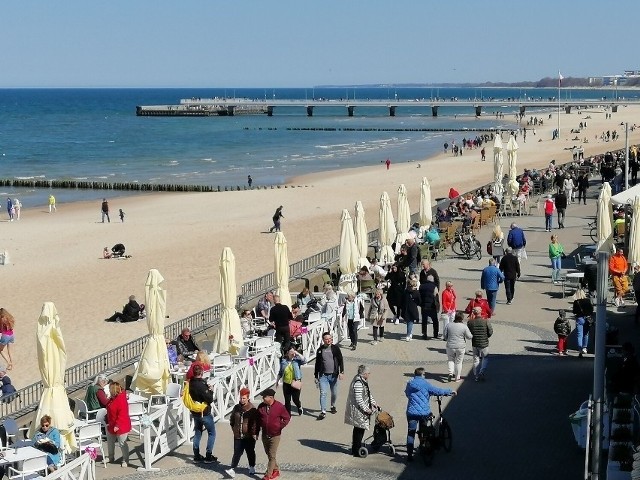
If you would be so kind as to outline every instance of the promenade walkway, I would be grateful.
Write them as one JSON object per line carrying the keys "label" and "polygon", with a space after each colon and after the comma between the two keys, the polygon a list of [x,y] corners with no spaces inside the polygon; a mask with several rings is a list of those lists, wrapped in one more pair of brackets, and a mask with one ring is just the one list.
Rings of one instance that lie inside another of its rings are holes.
{"label": "promenade walkway", "polygon": [[[578,358],[574,342],[568,358],[553,355],[556,338],[552,327],[559,308],[570,309],[571,297],[563,298],[560,287],[552,284],[547,248],[549,235],[544,229],[544,219],[539,215],[499,219],[504,232],[514,220],[526,230],[528,258],[522,265],[523,276],[517,284],[513,305],[506,305],[503,288],[499,293],[490,348],[491,353],[486,382],[476,383],[468,372],[473,364],[471,354],[465,358],[463,381],[459,383],[443,383],[447,371],[445,345],[442,340],[421,340],[419,335],[410,342],[402,341],[405,325],[388,325],[385,341],[375,346],[370,345],[370,330],[363,332],[356,352],[345,349],[346,377],[340,387],[338,413],[318,422],[318,390],[313,386],[313,367],[303,367],[304,387],[301,398],[306,412],[303,417],[294,416],[284,432],[278,455],[283,479],[412,479],[416,478],[459,479],[555,479],[570,480],[582,478],[584,455],[574,441],[568,418],[588,396],[592,387],[593,357]],[[445,413],[453,429],[453,449],[451,453],[437,452],[432,466],[426,467],[419,459],[407,465],[405,451],[406,431],[404,385],[417,366],[425,366],[435,385],[456,388],[458,396],[445,399]],[[399,452],[394,459],[384,452],[361,459],[349,456],[351,429],[342,422],[347,388],[360,363],[373,367],[370,382],[373,395],[381,406],[395,417],[396,427],[390,432]],[[118,477],[127,479],[160,478],[222,478],[232,456],[232,437],[228,424],[220,422],[217,426],[217,439],[214,454],[223,462],[219,465],[192,464],[191,445],[186,445],[153,465],[162,469],[152,474],[112,465],[105,469],[98,465],[96,469],[98,479]],[[464,308],[479,285],[480,272],[488,263],[486,254],[481,261],[452,258],[434,263],[442,282],[452,280],[458,295],[458,309]],[[595,214],[597,188],[593,186],[588,205],[569,205],[564,230],[555,230],[568,253],[589,240],[585,227]],[[141,466],[137,438],[129,443],[136,448],[131,457],[132,466]],[[258,441],[258,472],[263,476],[266,457]],[[627,311],[615,316],[613,322],[624,323],[635,307],[627,307]],[[237,470],[237,478],[248,478],[246,457]],[[485,246],[491,230],[485,227],[479,237]],[[632,325],[621,325],[622,338]]]}

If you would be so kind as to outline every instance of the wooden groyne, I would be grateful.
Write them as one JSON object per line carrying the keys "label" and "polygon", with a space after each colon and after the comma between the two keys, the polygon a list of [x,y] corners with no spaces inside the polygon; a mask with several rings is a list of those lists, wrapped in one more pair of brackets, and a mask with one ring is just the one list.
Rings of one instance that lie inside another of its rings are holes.
{"label": "wooden groyne", "polygon": [[271,189],[308,187],[308,185],[255,185],[251,187],[246,185],[240,186],[185,185],[181,184],[155,184],[128,182],[112,182],[61,180],[45,180],[41,179],[37,180],[27,179],[0,179],[0,186],[5,187],[30,188],[64,189],[105,190],[136,191],[142,191],[157,192],[161,191],[174,192],[216,192]]}

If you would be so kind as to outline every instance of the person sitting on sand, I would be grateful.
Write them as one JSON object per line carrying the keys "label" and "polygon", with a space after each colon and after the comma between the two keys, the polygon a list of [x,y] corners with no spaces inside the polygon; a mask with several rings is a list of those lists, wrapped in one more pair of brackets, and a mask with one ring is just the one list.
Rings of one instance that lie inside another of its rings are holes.
{"label": "person sitting on sand", "polygon": [[135,295],[131,295],[129,298],[129,302],[123,307],[122,313],[118,312],[115,312],[114,315],[104,320],[110,322],[116,322],[120,323],[129,322],[134,322],[139,320],[144,317],[143,315],[144,307],[137,303]]}
{"label": "person sitting on sand", "polygon": [[113,255],[111,251],[109,251],[108,247],[105,246],[103,252],[103,258],[106,259],[111,259]]}

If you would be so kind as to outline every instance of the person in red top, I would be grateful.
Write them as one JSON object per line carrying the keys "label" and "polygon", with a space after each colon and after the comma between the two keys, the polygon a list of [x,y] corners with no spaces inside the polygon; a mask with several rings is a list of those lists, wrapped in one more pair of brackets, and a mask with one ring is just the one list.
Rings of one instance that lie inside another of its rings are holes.
{"label": "person in red top", "polygon": [[466,315],[471,315],[474,307],[478,307],[481,308],[481,318],[487,319],[492,317],[492,311],[488,302],[486,299],[482,298],[483,293],[481,289],[475,292],[475,298],[470,301],[465,310]]}
{"label": "person in red top", "polygon": [[443,332],[449,322],[453,322],[455,317],[456,311],[456,293],[453,287],[452,281],[446,281],[446,286],[442,293],[441,297],[442,319],[444,323],[441,326]]}
{"label": "person in red top", "polygon": [[387,158],[385,162],[386,168],[388,171],[390,168],[390,166],[391,162],[389,158]]}
{"label": "person in red top", "polygon": [[127,442],[127,438],[128,434],[131,430],[131,422],[126,394],[121,385],[117,382],[112,382],[109,387],[110,395],[110,399],[106,407],[107,411],[107,439],[108,455],[110,463],[114,463],[115,449],[116,439],[122,451],[122,467],[127,467],[129,458],[129,448]]}
{"label": "person in red top", "polygon": [[196,359],[191,365],[185,376],[186,381],[190,381],[194,376],[194,368],[197,364],[202,367],[203,372],[207,372],[210,371],[211,365],[211,361],[207,352],[200,350],[196,355]]}
{"label": "person in red top", "polygon": [[283,404],[275,400],[275,391],[270,388],[262,392],[263,401],[258,407],[259,422],[258,427],[258,431],[262,430],[262,440],[265,451],[268,458],[268,464],[267,471],[262,480],[273,480],[280,477],[279,466],[276,459],[276,455],[281,435],[282,429],[287,426],[291,418]]}
{"label": "person in red top", "polygon": [[550,232],[552,228],[552,222],[553,214],[555,210],[555,203],[550,194],[548,194],[546,199],[544,202],[545,224],[545,231]]}

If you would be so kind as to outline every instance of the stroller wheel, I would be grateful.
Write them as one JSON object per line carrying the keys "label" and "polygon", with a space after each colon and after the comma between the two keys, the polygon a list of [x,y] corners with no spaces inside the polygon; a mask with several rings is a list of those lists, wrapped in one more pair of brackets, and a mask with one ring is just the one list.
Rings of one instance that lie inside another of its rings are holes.
{"label": "stroller wheel", "polygon": [[368,452],[369,453],[367,448],[363,446],[358,450],[359,457],[364,458],[365,458],[368,456]]}
{"label": "stroller wheel", "polygon": [[396,454],[396,450],[394,445],[393,444],[389,444],[390,456],[394,457]]}

